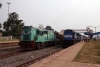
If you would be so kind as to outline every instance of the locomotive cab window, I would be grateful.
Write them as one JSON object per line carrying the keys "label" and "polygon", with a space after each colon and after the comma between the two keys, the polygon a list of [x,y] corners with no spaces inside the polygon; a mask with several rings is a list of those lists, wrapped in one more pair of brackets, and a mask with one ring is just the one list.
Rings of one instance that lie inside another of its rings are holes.
{"label": "locomotive cab window", "polygon": [[23,29],[28,29],[30,27],[28,26],[24,26]]}
{"label": "locomotive cab window", "polygon": [[40,35],[43,35],[43,32],[41,30]]}
{"label": "locomotive cab window", "polygon": [[37,30],[37,34],[39,35],[39,30]]}
{"label": "locomotive cab window", "polygon": [[44,31],[44,34],[48,34],[48,31]]}

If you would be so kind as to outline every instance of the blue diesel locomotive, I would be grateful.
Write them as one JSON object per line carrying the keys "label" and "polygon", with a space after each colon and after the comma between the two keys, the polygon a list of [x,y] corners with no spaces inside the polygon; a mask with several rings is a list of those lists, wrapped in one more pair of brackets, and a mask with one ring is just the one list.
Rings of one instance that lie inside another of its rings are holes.
{"label": "blue diesel locomotive", "polygon": [[68,30],[64,30],[63,36],[64,35],[62,43],[62,47],[67,47],[81,41],[82,39],[82,35],[70,29],[66,29]]}

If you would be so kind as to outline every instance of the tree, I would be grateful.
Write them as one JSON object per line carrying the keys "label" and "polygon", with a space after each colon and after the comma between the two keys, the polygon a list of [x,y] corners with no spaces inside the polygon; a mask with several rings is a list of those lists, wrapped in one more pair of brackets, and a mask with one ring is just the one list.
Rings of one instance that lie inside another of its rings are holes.
{"label": "tree", "polygon": [[5,31],[6,32],[3,34],[8,35],[16,36],[22,32],[22,29],[24,25],[23,20],[19,20],[18,17],[19,19],[19,15],[15,12],[11,13],[10,12],[8,19],[8,20],[3,23],[3,27]]}
{"label": "tree", "polygon": [[2,5],[0,2],[0,7],[1,9]]}
{"label": "tree", "polygon": [[2,28],[2,24],[0,22],[0,30]]}
{"label": "tree", "polygon": [[40,28],[38,29],[43,29],[43,25],[41,24],[40,23],[38,27]]}

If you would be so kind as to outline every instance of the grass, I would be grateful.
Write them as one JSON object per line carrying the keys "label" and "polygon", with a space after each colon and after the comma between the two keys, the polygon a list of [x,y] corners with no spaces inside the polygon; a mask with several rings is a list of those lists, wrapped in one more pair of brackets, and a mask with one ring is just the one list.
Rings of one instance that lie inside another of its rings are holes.
{"label": "grass", "polygon": [[77,55],[73,61],[77,62],[81,62],[88,63],[100,64],[100,40],[95,41],[93,40],[90,41],[85,43],[84,45]]}
{"label": "grass", "polygon": [[0,42],[12,41],[19,41],[19,39],[14,39],[10,40],[0,40]]}

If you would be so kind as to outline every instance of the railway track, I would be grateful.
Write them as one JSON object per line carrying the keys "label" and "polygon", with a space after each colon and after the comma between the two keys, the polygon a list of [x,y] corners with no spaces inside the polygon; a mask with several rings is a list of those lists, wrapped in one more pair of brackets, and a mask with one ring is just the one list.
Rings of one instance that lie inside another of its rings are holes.
{"label": "railway track", "polygon": [[11,42],[0,42],[0,49],[6,47],[17,46],[18,46],[19,41],[18,43],[18,41],[14,42],[13,41]]}
{"label": "railway track", "polygon": [[[19,51],[19,52],[15,52],[11,54],[7,54],[7,55],[5,55],[6,57],[3,56],[3,57],[1,56],[3,59],[0,58],[0,67],[8,66],[7,67],[25,67],[46,57],[49,56],[63,49],[59,47],[55,47],[56,46],[48,47],[48,48],[40,49],[40,50],[34,50],[34,51]],[[16,53],[14,54],[14,53]],[[9,55],[11,55],[9,56]],[[8,55],[8,56],[7,55]]]}
{"label": "railway track", "polygon": [[21,64],[15,67],[27,67],[29,65],[41,60],[57,52],[61,50],[57,50],[55,51],[54,51],[44,55],[34,59],[28,61]]}
{"label": "railway track", "polygon": [[13,56],[21,54],[21,50],[20,50],[19,46],[15,46],[17,47],[14,46],[13,47],[0,49],[0,59],[2,59]]}
{"label": "railway track", "polygon": [[16,51],[18,52],[14,52],[3,54],[0,55],[0,59],[8,58],[9,57],[18,55],[23,53],[24,52]]}
{"label": "railway track", "polygon": [[20,47],[17,45],[15,46],[4,47],[0,48],[0,50],[5,50],[12,49],[16,48],[15,49]]}

